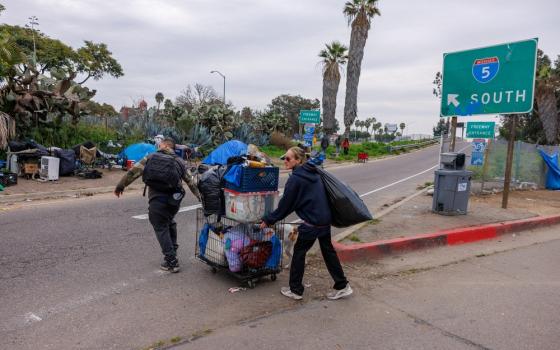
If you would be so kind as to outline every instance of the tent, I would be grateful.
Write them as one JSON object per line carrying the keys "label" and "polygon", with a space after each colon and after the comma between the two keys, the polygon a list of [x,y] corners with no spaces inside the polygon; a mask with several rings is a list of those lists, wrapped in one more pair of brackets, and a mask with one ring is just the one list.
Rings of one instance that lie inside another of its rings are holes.
{"label": "tent", "polygon": [[544,150],[538,149],[545,163],[547,164],[548,168],[546,179],[546,183],[545,188],[552,190],[560,190],[560,168],[558,162],[558,153],[554,153],[553,155],[548,155]]}
{"label": "tent", "polygon": [[223,144],[218,147],[205,158],[202,163],[210,165],[227,165],[227,161],[230,157],[241,156],[246,155],[248,146],[244,143],[240,141],[236,140],[232,140]]}
{"label": "tent", "polygon": [[156,152],[156,146],[152,144],[146,143],[139,143],[130,145],[123,150],[119,155],[120,159],[124,157],[129,160],[133,160],[137,163],[139,161],[147,155]]}

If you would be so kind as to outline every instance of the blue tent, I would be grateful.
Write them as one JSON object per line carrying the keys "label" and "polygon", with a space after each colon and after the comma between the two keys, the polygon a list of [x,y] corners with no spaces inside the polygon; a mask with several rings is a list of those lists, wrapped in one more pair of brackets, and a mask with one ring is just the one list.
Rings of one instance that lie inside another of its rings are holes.
{"label": "blue tent", "polygon": [[545,152],[539,148],[539,151],[545,163],[547,164],[548,168],[546,179],[546,185],[545,185],[547,189],[556,190],[560,190],[560,168],[558,162],[558,153],[554,153],[553,155],[549,155]]}
{"label": "blue tent", "polygon": [[156,146],[152,144],[146,143],[136,143],[138,144],[133,144],[124,149],[124,151],[119,154],[120,158],[126,157],[129,160],[133,160],[136,162],[140,161],[143,158],[148,154],[156,152]]}
{"label": "blue tent", "polygon": [[223,165],[227,165],[227,161],[230,157],[246,155],[248,146],[244,143],[240,141],[236,140],[232,140],[223,144],[218,147],[205,158],[202,163],[210,165],[216,165],[218,164]]}

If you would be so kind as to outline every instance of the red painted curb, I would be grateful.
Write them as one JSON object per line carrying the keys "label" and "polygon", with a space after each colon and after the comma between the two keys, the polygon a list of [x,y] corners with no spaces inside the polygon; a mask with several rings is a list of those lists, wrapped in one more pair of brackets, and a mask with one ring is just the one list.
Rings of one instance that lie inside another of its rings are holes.
{"label": "red painted curb", "polygon": [[468,243],[482,240],[495,238],[504,234],[537,228],[551,225],[560,224],[560,215],[538,217],[490,224],[472,227],[443,230],[434,233],[422,234],[409,237],[376,241],[376,242],[348,245],[333,241],[333,244],[341,261],[347,262],[360,259],[369,258],[375,258],[397,252],[419,249],[441,245],[455,245]]}

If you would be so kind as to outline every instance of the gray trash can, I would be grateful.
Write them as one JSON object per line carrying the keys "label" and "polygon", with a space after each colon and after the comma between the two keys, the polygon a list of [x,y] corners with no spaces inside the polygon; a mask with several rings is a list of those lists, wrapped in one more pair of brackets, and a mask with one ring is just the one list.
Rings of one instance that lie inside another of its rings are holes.
{"label": "gray trash can", "polygon": [[467,214],[468,203],[470,192],[472,172],[464,169],[465,155],[458,153],[443,153],[441,156],[442,169],[435,170],[433,202],[432,209],[436,213],[444,215],[463,215]]}

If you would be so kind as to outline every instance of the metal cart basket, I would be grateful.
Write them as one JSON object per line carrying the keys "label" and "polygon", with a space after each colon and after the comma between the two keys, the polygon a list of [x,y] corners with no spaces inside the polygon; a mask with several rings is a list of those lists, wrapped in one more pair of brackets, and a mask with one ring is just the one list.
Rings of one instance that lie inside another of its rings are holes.
{"label": "metal cart basket", "polygon": [[282,271],[282,245],[284,233],[284,225],[283,221],[262,230],[258,227],[260,222],[241,222],[225,217],[219,217],[215,215],[205,216],[202,209],[197,209],[197,215],[195,254],[196,258],[209,265],[215,274],[218,270],[227,272],[249,286],[249,288],[254,288],[256,283],[261,277],[270,276],[272,281],[276,280],[276,275]]}

